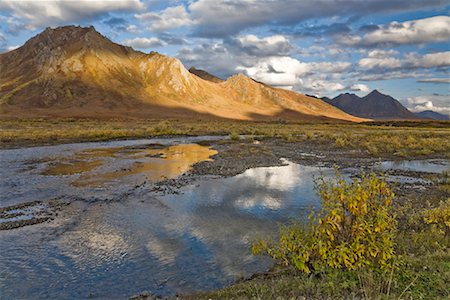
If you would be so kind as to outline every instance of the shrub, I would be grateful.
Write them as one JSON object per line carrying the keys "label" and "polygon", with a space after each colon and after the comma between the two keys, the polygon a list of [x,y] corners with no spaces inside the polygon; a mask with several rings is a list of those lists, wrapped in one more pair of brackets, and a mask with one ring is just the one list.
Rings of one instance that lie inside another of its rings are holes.
{"label": "shrub", "polygon": [[423,216],[424,220],[427,224],[431,224],[438,228],[438,230],[445,234],[445,236],[450,238],[450,198],[445,201],[441,202],[439,206],[435,208],[424,211]]}
{"label": "shrub", "polygon": [[240,136],[239,133],[233,131],[232,133],[231,131],[229,135],[231,140],[240,140]]}
{"label": "shrub", "polygon": [[369,267],[387,269],[394,254],[394,238],[396,226],[396,220],[390,211],[392,202],[394,196],[384,178],[375,174],[363,175],[361,179],[348,182],[337,173],[337,179],[332,182],[327,182],[322,178],[316,182],[316,188],[322,200],[322,208],[319,213],[310,217],[310,223],[305,225],[297,225],[281,228],[278,242],[261,240],[253,244],[252,251],[254,255],[262,254],[270,256],[283,265],[292,267],[306,273],[314,271],[321,271],[328,268],[355,270]]}

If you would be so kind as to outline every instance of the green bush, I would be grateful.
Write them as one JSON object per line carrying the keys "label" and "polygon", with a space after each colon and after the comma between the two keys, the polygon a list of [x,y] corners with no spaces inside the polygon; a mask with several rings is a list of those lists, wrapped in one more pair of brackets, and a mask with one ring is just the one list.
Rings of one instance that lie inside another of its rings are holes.
{"label": "green bush", "polygon": [[372,174],[362,176],[361,180],[355,179],[349,183],[338,174],[336,180],[332,182],[327,182],[322,178],[315,184],[322,201],[322,210],[314,216],[310,217],[310,223],[306,225],[295,225],[282,228],[280,232],[279,240],[275,242],[265,240],[261,240],[253,244],[252,249],[254,255],[268,255],[283,265],[292,267],[306,273],[314,271],[321,271],[328,268],[355,270],[370,267],[378,269],[388,269],[394,254],[394,239],[397,222],[391,212],[391,206],[394,195],[383,177]]}
{"label": "green bush", "polygon": [[229,135],[231,140],[236,140],[234,141],[240,140],[240,136],[239,133],[238,133],[234,131],[232,133],[231,131]]}

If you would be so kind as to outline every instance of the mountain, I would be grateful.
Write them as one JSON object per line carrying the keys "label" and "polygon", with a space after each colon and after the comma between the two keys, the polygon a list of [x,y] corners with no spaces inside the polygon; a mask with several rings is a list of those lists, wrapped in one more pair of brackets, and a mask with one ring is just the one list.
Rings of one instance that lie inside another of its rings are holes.
{"label": "mountain", "polygon": [[29,40],[20,48],[0,55],[0,116],[11,117],[84,117],[107,118],[115,117],[164,118],[225,118],[251,120],[256,119],[332,120],[362,121],[362,119],[350,115],[319,100],[297,93],[271,87],[257,82],[241,74],[233,76],[224,81],[219,81],[210,76],[205,77],[206,72],[188,71],[178,59],[153,52],[147,54],[112,42],[100,34],[92,27],[87,28],[72,26],[66,26],[53,29],[49,28]]}
{"label": "mountain", "polygon": [[442,114],[429,110],[424,111],[415,113],[416,116],[420,118],[426,119],[439,120],[450,120],[450,117],[447,115]]}
{"label": "mountain", "polygon": [[224,80],[207,72],[207,71],[199,69],[194,68],[196,67],[191,67],[189,70],[189,72],[205,80],[216,83],[220,83],[224,81]]}
{"label": "mountain", "polygon": [[383,94],[376,90],[375,90],[364,97],[360,97],[354,94],[346,93],[331,99],[324,97],[322,100],[352,115],[364,118],[377,119],[415,119],[419,118],[403,106],[399,101],[388,95]]}

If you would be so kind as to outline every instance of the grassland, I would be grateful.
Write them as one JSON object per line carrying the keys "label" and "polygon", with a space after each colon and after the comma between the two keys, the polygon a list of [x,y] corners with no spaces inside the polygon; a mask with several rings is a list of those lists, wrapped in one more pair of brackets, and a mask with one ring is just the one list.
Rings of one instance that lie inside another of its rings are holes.
{"label": "grassland", "polygon": [[450,122],[395,122],[354,124],[356,123],[324,123],[320,124],[287,122],[282,121],[276,122],[215,121],[196,120],[192,122],[172,120],[159,121],[149,120],[105,120],[73,119],[37,119],[35,120],[0,120],[0,147],[5,148],[36,145],[64,143],[68,142],[101,141],[119,139],[144,138],[173,135],[230,135],[234,140],[240,135],[254,135],[264,138],[278,137],[286,141],[309,141],[346,149],[361,149],[374,156],[423,157],[436,155],[450,157]]}

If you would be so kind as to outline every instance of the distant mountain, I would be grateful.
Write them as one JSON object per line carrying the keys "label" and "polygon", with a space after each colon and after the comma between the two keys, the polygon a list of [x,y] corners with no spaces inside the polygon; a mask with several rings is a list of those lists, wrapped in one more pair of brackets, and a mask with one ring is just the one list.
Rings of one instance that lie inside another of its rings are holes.
{"label": "distant mountain", "polygon": [[320,100],[291,91],[271,87],[257,82],[241,74],[233,76],[224,81],[204,71],[193,69],[189,72],[178,59],[152,52],[147,54],[115,43],[101,35],[92,27],[63,26],[55,29],[49,28],[29,40],[22,46],[12,51],[0,55],[0,116],[29,117],[92,117],[99,118],[122,117],[137,117],[161,119],[166,118],[214,118],[245,119],[341,120],[362,121],[363,119],[352,116]]}
{"label": "distant mountain", "polygon": [[354,94],[348,93],[342,94],[332,99],[324,97],[322,100],[350,114],[364,118],[377,119],[417,119],[418,117],[402,105],[399,101],[388,95],[383,94],[376,90],[375,90],[364,97],[360,97]]}
{"label": "distant mountain", "polygon": [[199,69],[194,68],[196,67],[191,67],[189,70],[189,72],[205,80],[210,81],[215,83],[219,83],[224,82],[224,80],[207,72],[207,71]]}
{"label": "distant mountain", "polygon": [[449,115],[446,115],[435,112],[430,110],[428,110],[424,111],[415,113],[416,116],[420,118],[426,119],[441,120],[450,120],[450,119]]}

